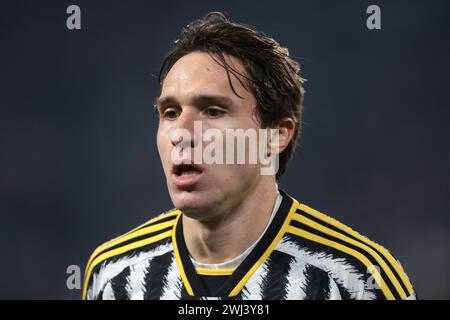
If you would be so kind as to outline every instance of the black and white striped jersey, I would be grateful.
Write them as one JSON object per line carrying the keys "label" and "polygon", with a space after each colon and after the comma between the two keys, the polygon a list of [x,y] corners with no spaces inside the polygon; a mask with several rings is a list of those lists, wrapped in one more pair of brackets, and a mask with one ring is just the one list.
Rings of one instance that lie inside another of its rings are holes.
{"label": "black and white striped jersey", "polygon": [[89,259],[86,269],[83,290],[83,299],[281,299],[303,300],[308,299],[415,299],[415,292],[401,265],[386,249],[339,222],[299,202],[281,190],[282,198],[281,204],[265,233],[247,257],[233,270],[223,270],[195,269],[185,245],[181,220],[183,215],[179,210],[172,210],[157,217],[121,236],[98,247]]}

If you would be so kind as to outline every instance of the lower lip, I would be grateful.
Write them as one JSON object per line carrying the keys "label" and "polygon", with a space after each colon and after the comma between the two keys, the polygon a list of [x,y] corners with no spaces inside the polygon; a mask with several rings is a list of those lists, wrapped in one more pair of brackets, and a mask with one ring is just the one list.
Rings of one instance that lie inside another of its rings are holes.
{"label": "lower lip", "polygon": [[183,187],[191,186],[196,183],[197,183],[203,174],[202,172],[198,172],[198,173],[186,175],[178,175],[174,174],[172,175],[176,186]]}

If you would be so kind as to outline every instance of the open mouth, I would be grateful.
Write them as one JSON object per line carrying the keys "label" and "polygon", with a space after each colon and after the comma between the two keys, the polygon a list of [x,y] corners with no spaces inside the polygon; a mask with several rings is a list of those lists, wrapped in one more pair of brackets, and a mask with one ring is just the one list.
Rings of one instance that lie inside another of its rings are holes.
{"label": "open mouth", "polygon": [[179,165],[173,165],[172,170],[173,177],[174,177],[173,181],[175,185],[179,188],[186,188],[190,189],[194,187],[203,175],[203,170],[199,166],[192,164],[181,164]]}
{"label": "open mouth", "polygon": [[179,165],[174,165],[173,168],[172,172],[177,176],[187,176],[200,174],[202,172],[201,168],[195,165],[191,164],[181,164]]}

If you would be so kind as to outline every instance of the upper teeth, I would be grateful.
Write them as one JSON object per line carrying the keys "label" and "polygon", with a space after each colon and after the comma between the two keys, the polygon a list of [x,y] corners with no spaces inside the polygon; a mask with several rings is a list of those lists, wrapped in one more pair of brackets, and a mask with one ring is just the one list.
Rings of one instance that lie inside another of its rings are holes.
{"label": "upper teeth", "polygon": [[189,169],[191,170],[186,170],[182,171],[180,175],[190,175],[197,174],[197,171],[193,170]]}

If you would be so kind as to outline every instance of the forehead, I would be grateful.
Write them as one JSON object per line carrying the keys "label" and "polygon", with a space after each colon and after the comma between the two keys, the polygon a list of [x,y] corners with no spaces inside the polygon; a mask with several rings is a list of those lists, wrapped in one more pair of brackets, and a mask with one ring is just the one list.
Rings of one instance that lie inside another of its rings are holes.
{"label": "forehead", "polygon": [[[161,97],[166,96],[173,96],[179,99],[187,98],[194,95],[204,94],[219,95],[226,96],[236,101],[248,103],[250,102],[254,104],[255,100],[253,94],[245,89],[241,83],[245,83],[245,79],[239,75],[240,81],[234,73],[229,72],[230,80],[226,71],[224,67],[218,64],[215,60],[220,61],[218,57],[212,58],[208,53],[202,52],[192,52],[182,57],[172,66],[164,80],[161,92]],[[241,74],[247,75],[245,68],[239,59],[230,55],[224,55],[227,64],[232,68]],[[242,99],[235,95],[230,85],[231,82],[235,91]]]}

